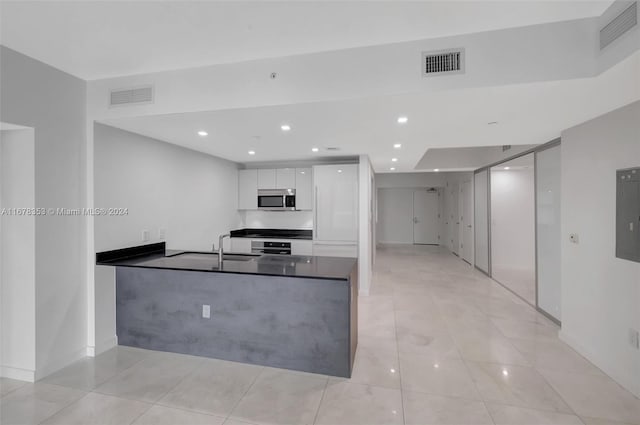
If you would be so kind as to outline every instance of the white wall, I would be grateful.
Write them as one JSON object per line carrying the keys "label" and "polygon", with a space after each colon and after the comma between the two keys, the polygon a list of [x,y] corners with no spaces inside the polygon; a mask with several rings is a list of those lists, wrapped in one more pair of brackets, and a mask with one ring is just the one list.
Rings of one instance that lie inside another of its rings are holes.
{"label": "white wall", "polygon": [[[51,208],[79,208],[83,206],[83,183],[86,173],[84,160],[86,112],[86,83],[81,80],[0,45],[0,121],[34,128],[35,139],[35,203],[37,207]],[[35,223],[36,253],[35,277],[36,285],[36,379],[45,376],[85,355],[87,343],[87,304],[84,266],[88,260],[85,244],[87,221],[83,216],[36,216]]]}
{"label": "white wall", "polygon": [[445,178],[447,173],[427,172],[422,172],[418,173],[380,173],[376,174],[376,189],[387,188],[418,188],[441,187],[445,186]]}
{"label": "white wall", "polygon": [[[95,124],[95,206],[101,208],[128,208],[128,214],[124,216],[101,216],[95,218],[95,252],[143,244],[142,231],[146,229],[150,231],[151,242],[160,241],[159,230],[165,229],[167,247],[175,249],[211,250],[213,241],[218,245],[218,236],[240,227],[241,222],[237,207],[237,164],[201,153],[103,125]],[[95,297],[96,319],[96,353],[101,352],[115,343],[114,283],[112,270],[105,267],[96,267],[96,290]]]}
{"label": "white wall", "polygon": [[[640,353],[628,344],[628,328],[640,329],[640,264],[615,258],[615,239],[616,169],[640,166],[640,101],[634,103],[562,132],[562,326],[561,337],[574,348],[635,394],[640,397]],[[579,244],[571,244],[568,237],[572,233],[579,234]]]}
{"label": "white wall", "polygon": [[[0,218],[0,375],[21,380],[34,381],[36,368],[36,315],[35,306],[36,294],[35,271],[35,216],[3,214]],[[0,208],[35,208],[35,170],[34,133],[31,128],[21,130],[0,130]]]}

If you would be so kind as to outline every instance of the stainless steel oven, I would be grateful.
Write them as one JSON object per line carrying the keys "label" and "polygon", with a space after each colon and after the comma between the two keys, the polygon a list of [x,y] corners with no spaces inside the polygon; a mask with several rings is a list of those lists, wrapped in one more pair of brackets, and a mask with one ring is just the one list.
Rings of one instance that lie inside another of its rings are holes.
{"label": "stainless steel oven", "polygon": [[296,210],[295,195],[295,189],[288,189],[266,190],[262,189],[258,191],[258,197],[257,202],[259,210],[282,211],[291,210]]}
{"label": "stainless steel oven", "polygon": [[254,241],[251,242],[251,252],[257,254],[272,254],[287,255],[291,255],[291,244],[292,243],[288,242]]}

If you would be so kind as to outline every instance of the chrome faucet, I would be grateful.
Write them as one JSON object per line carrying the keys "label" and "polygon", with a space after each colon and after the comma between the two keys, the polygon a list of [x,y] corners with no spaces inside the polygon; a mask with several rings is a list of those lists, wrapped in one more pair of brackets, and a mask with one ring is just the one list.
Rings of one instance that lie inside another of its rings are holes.
{"label": "chrome faucet", "polygon": [[219,236],[218,258],[218,269],[221,270],[223,265],[223,241],[225,237],[230,237],[230,234],[224,234]]}

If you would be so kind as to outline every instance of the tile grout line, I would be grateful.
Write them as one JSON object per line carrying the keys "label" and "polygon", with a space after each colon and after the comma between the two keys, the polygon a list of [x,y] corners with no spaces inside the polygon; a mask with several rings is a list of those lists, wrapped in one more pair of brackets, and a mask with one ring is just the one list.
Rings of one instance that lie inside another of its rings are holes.
{"label": "tile grout line", "polygon": [[[52,414],[48,416],[38,423],[41,424],[46,421],[52,418],[62,411],[73,405],[77,403],[91,393],[87,392],[84,392],[86,393],[81,397],[65,405],[56,411]],[[66,387],[61,387],[64,388],[69,389]],[[51,385],[53,384],[49,384],[47,385]]]}
{"label": "tile grout line", "polygon": [[396,304],[395,291],[392,287],[392,301],[394,321],[394,325],[396,345],[396,353],[398,361],[398,373],[400,388],[401,404],[403,425],[404,424],[406,425],[406,415],[404,403],[404,389],[402,383],[402,369],[401,364],[399,344],[398,337],[398,328],[396,310]]}
{"label": "tile grout line", "polygon": [[329,380],[330,380],[329,376],[327,376],[325,384],[320,400],[318,404],[318,408],[316,410],[313,421],[312,423],[315,425],[317,421],[320,409],[322,405],[326,391],[328,387]]}
{"label": "tile grout line", "polygon": [[258,372],[254,378],[251,383],[244,392],[238,399],[237,401],[232,407],[229,411],[229,412],[226,416],[224,421],[223,424],[231,418],[231,416],[235,410],[244,398],[255,384],[260,376],[263,374],[266,369],[266,367],[264,366],[260,366],[261,370]]}

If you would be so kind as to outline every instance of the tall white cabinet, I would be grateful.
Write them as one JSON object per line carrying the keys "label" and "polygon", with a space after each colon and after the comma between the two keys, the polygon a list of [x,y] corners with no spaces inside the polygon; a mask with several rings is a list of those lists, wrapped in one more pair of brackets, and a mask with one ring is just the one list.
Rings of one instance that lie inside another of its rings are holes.
{"label": "tall white cabinet", "polygon": [[296,206],[296,210],[307,210],[311,211],[313,208],[313,174],[311,168],[297,168],[295,171]]}
{"label": "tall white cabinet", "polygon": [[358,164],[341,164],[339,165],[321,165],[313,167],[314,211],[314,236],[313,251],[314,255],[357,257],[358,225]]}

